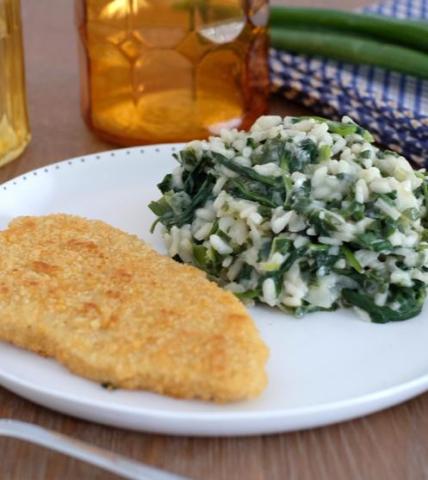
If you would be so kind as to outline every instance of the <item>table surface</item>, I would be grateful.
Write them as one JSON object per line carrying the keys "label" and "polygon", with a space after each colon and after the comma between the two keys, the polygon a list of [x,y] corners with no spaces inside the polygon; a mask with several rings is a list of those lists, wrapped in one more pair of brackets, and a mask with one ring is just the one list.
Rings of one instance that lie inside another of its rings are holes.
{"label": "table surface", "polygon": [[[138,433],[100,426],[59,414],[38,406],[0,388],[0,418],[12,418],[32,422],[161,468],[196,479],[204,480],[243,479],[250,480],[275,479],[300,480],[384,479],[395,480],[428,478],[428,393],[402,405],[365,418],[325,428],[286,434],[245,438],[182,438]],[[67,158],[109,149],[110,145],[94,137],[83,124],[79,111],[78,70],[72,0],[22,0],[25,35],[29,105],[33,139],[25,154],[18,160],[0,170],[0,182],[34,168]],[[0,478],[4,480],[89,479],[113,479],[117,477],[82,463],[19,441],[2,439],[0,443]],[[366,0],[279,0],[275,3],[344,8],[353,8],[370,3]],[[279,99],[273,99],[271,108],[273,112],[299,114],[307,110],[295,105],[287,105]]]}

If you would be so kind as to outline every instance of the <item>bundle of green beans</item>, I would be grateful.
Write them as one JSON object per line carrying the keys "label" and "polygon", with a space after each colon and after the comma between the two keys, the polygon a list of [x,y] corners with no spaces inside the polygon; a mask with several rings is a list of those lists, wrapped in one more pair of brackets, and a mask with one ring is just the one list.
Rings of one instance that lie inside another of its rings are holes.
{"label": "bundle of green beans", "polygon": [[272,44],[275,48],[313,55],[319,55],[353,63],[374,65],[428,79],[428,22],[396,19],[370,14],[361,14],[335,10],[323,9],[295,8],[272,6],[270,20]]}

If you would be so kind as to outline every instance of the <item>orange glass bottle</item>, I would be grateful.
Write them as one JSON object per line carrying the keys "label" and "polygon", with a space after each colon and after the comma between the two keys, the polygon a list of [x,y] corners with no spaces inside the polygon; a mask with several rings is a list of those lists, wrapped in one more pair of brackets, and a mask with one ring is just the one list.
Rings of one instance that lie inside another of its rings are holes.
{"label": "orange glass bottle", "polygon": [[105,139],[123,145],[184,141],[215,135],[224,127],[248,128],[258,116],[266,112],[269,87],[267,55],[267,41],[268,0],[76,0],[78,25],[81,41],[81,79],[83,115],[90,128]]}
{"label": "orange glass bottle", "polygon": [[30,142],[31,137],[27,112],[23,51],[20,8],[20,0],[0,0],[0,166],[6,164],[19,156]]}

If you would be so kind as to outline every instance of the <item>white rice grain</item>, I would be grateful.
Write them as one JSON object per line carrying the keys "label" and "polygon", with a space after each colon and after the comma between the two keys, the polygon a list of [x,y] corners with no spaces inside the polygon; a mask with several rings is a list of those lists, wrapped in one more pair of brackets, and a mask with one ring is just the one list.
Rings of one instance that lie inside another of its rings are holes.
{"label": "white rice grain", "polygon": [[222,238],[215,234],[214,234],[209,237],[209,240],[211,245],[219,254],[224,255],[228,255],[234,252],[231,246],[225,242]]}

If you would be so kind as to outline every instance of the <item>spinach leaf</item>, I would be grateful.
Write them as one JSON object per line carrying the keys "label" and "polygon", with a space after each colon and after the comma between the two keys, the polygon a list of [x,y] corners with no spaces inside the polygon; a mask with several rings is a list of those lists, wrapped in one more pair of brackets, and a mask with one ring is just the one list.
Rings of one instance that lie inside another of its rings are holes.
{"label": "spinach leaf", "polygon": [[346,208],[339,210],[338,214],[342,215],[345,220],[347,220],[351,219],[355,221],[358,221],[363,219],[365,215],[365,205],[354,200],[350,202],[350,204]]}
{"label": "spinach leaf", "polygon": [[257,188],[248,188],[244,181],[241,181],[234,178],[230,180],[230,185],[232,188],[231,193],[235,196],[243,199],[252,201],[257,202],[261,205],[267,207],[274,208],[280,205],[273,202],[269,196],[263,192],[264,193],[259,193]]}
{"label": "spinach leaf", "polygon": [[321,250],[314,250],[310,249],[309,251],[312,261],[312,266],[308,270],[314,274],[322,275],[322,276],[326,275],[330,273],[334,265],[339,259],[338,255],[333,255],[329,254],[329,248]]}
{"label": "spinach leaf", "polygon": [[284,254],[288,252],[291,247],[292,243],[292,241],[288,238],[283,237],[279,236],[275,236],[272,242],[271,251],[271,255],[277,252]]}
{"label": "spinach leaf", "polygon": [[198,163],[198,157],[196,153],[196,152],[191,149],[184,149],[179,152],[179,154],[175,154],[173,155],[176,160],[183,166],[188,170],[192,170]]}
{"label": "spinach leaf", "polygon": [[173,190],[173,178],[172,174],[167,174],[164,178],[157,186],[159,189],[163,194],[169,191]]}
{"label": "spinach leaf", "polygon": [[351,305],[358,307],[367,312],[374,323],[386,323],[392,321],[404,321],[417,315],[421,312],[426,296],[426,288],[420,285],[413,288],[398,288],[389,300],[399,304],[399,308],[395,310],[387,306],[379,306],[367,295],[354,290],[346,289],[342,291],[343,298]]}
{"label": "spinach leaf", "polygon": [[291,252],[287,258],[281,266],[279,270],[275,271],[276,272],[265,277],[266,278],[268,277],[273,278],[278,293],[282,291],[285,273],[289,270],[298,259],[303,256],[306,251],[306,247],[302,247]]}
{"label": "spinach leaf", "polygon": [[240,300],[244,302],[250,300],[255,300],[261,297],[262,293],[260,289],[252,289],[254,290],[250,290],[243,292],[234,293],[236,297],[238,297]]}
{"label": "spinach leaf", "polygon": [[372,231],[369,231],[362,234],[358,235],[356,240],[359,244],[363,248],[377,252],[387,251],[392,251],[393,247],[390,241],[385,239],[381,237],[376,233]]}
{"label": "spinach leaf", "polygon": [[230,170],[243,176],[253,180],[270,186],[275,186],[279,184],[275,177],[261,175],[257,173],[254,169],[247,167],[241,165],[233,161],[228,159],[222,155],[217,153],[212,153],[213,158],[215,162],[219,163],[224,166]]}
{"label": "spinach leaf", "polygon": [[370,132],[356,124],[333,121],[323,117],[319,116],[305,116],[301,117],[293,117],[293,123],[297,123],[303,119],[313,119],[319,122],[328,124],[330,134],[331,133],[336,133],[340,135],[345,137],[349,135],[356,134],[361,135],[367,142],[372,143],[374,139]]}
{"label": "spinach leaf", "polygon": [[253,267],[246,263],[244,263],[239,274],[239,281],[245,280],[249,280],[253,271]]}
{"label": "spinach leaf", "polygon": [[270,255],[273,241],[271,239],[264,241],[258,253],[258,260],[259,262],[263,262],[267,261]]}
{"label": "spinach leaf", "polygon": [[318,235],[326,236],[330,236],[331,232],[339,231],[341,224],[335,216],[324,210],[313,210],[309,215],[309,221],[312,227],[314,228]]}
{"label": "spinach leaf", "polygon": [[286,209],[294,210],[300,214],[306,214],[310,212],[312,202],[310,197],[311,189],[311,185],[309,180],[305,180],[305,182],[298,188],[294,189],[287,195],[287,199],[284,205]]}
{"label": "spinach leaf", "polygon": [[363,269],[361,265],[358,261],[354,254],[348,247],[342,245],[341,250],[345,258],[348,265],[350,266],[359,273],[363,273]]}
{"label": "spinach leaf", "polygon": [[318,148],[316,144],[310,139],[308,138],[303,140],[297,144],[291,144],[287,145],[284,151],[284,156],[283,163],[286,163],[288,167],[288,171],[291,173],[298,171],[299,172],[303,172],[306,166],[310,164],[318,162]]}
{"label": "spinach leaf", "polygon": [[206,156],[202,156],[200,160],[196,164],[190,171],[185,171],[183,175],[184,190],[192,197],[197,191],[200,185],[204,182],[207,177],[207,169],[211,163],[211,159]]}
{"label": "spinach leaf", "polygon": [[281,166],[281,161],[283,157],[284,153],[284,140],[280,138],[274,138],[272,139],[267,139],[262,147],[261,151],[256,154],[253,154],[252,159],[253,163],[256,164],[274,163]]}
{"label": "spinach leaf", "polygon": [[153,213],[159,217],[152,227],[152,231],[159,221],[168,228],[170,228],[175,225],[179,227],[191,222],[195,210],[201,205],[206,202],[211,194],[214,183],[214,177],[208,176],[196,193],[191,199],[186,192],[167,192],[159,201],[150,203],[149,206]]}

